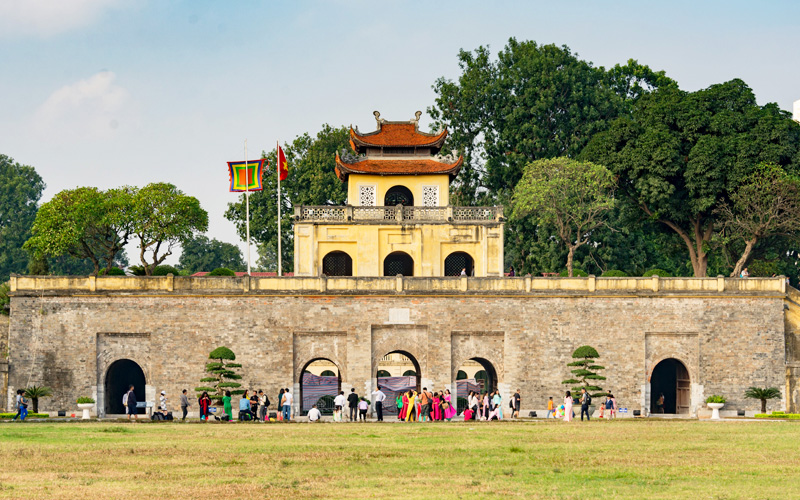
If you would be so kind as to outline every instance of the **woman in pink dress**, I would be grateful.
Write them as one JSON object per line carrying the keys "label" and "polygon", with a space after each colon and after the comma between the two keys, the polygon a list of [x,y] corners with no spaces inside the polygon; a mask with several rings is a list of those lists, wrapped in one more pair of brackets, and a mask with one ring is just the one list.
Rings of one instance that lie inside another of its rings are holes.
{"label": "woman in pink dress", "polygon": [[566,395],[564,401],[564,411],[565,409],[564,418],[564,422],[571,422],[573,413],[572,409],[573,401],[570,391],[566,391]]}
{"label": "woman in pink dress", "polygon": [[405,420],[406,416],[406,413],[408,409],[408,399],[407,395],[403,392],[402,401],[402,407],[398,415],[398,420]]}
{"label": "woman in pink dress", "polygon": [[432,410],[433,420],[436,421],[442,420],[441,402],[442,402],[438,392],[434,392],[433,399],[433,406]]}
{"label": "woman in pink dress", "polygon": [[451,394],[449,389],[445,391],[444,398],[445,403],[447,403],[447,407],[444,411],[444,418],[449,422],[456,414],[456,409],[451,401]]}

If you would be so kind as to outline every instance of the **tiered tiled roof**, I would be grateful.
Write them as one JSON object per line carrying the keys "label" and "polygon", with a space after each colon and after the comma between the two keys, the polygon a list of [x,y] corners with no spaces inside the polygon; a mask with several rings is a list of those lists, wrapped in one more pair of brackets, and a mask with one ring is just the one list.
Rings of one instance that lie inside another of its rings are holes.
{"label": "tiered tiled roof", "polygon": [[366,147],[419,148],[432,148],[434,153],[439,151],[448,133],[446,129],[434,134],[419,132],[417,123],[405,122],[389,122],[383,121],[380,125],[379,129],[370,133],[362,134],[350,127],[350,142],[352,149],[358,153],[362,153]]}
{"label": "tiered tiled roof", "polygon": [[335,171],[340,180],[346,181],[349,174],[396,175],[448,174],[452,180],[458,173],[463,163],[463,156],[461,156],[452,163],[442,162],[432,158],[408,158],[404,159],[394,158],[368,157],[349,163],[344,161],[337,153]]}

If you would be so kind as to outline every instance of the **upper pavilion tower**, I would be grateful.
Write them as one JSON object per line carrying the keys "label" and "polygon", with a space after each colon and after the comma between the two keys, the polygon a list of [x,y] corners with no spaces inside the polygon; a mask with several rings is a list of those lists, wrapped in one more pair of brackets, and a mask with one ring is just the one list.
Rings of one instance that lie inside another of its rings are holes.
{"label": "upper pavilion tower", "polygon": [[376,110],[377,131],[363,134],[350,127],[350,144],[354,153],[336,154],[336,175],[348,185],[347,206],[295,206],[294,245],[294,268],[296,276],[396,276],[457,276],[463,272],[473,276],[503,276],[503,213],[501,207],[454,207],[449,204],[449,185],[461,168],[464,158],[438,155],[447,136],[447,130],[432,134],[421,132],[418,125],[421,112],[416,112],[414,120],[395,122],[385,121]]}

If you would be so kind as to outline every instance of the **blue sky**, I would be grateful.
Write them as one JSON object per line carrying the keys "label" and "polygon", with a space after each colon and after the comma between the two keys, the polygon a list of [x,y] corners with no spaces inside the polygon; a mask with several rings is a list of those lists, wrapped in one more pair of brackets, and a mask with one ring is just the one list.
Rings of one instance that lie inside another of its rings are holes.
{"label": "blue sky", "polygon": [[251,158],[306,131],[315,134],[323,123],[357,125],[363,130],[374,129],[373,109],[389,120],[408,119],[434,102],[432,85],[437,77],[457,78],[457,50],[489,45],[495,54],[509,38],[565,45],[597,65],[610,66],[632,58],[666,72],[688,91],[740,77],[753,88],[760,103],[775,102],[788,111],[800,94],[800,2],[685,2],[521,2],[322,1],[238,1],[234,2],[129,0],[0,0],[0,152],[36,168],[47,184],[44,202],[61,190],[89,184],[104,188],[166,180],[199,199],[210,216],[209,236],[241,244],[232,224],[222,217],[227,204],[236,197],[227,191],[226,161],[243,159],[242,142],[247,137]]}

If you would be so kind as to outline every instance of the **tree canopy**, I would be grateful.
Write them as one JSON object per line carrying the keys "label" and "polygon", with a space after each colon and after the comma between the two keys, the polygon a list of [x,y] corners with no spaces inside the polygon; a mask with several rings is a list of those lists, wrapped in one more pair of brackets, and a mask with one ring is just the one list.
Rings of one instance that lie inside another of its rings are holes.
{"label": "tree canopy", "polygon": [[226,268],[236,271],[246,271],[246,264],[238,246],[201,235],[196,235],[183,242],[181,255],[178,267],[190,274],[201,271],[209,271],[219,268]]}
{"label": "tree canopy", "polygon": [[36,216],[38,206],[45,184],[33,167],[20,164],[8,156],[0,154],[0,282],[7,281],[11,273],[20,273],[26,270],[28,263],[28,255],[22,248],[23,244],[30,236],[30,231]]}

